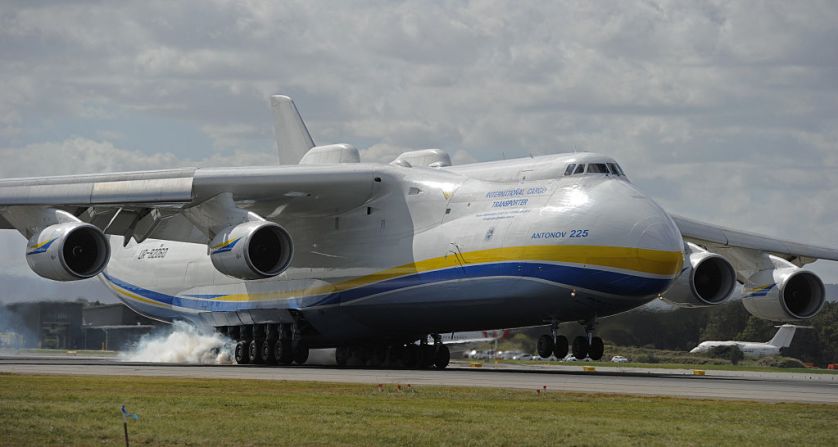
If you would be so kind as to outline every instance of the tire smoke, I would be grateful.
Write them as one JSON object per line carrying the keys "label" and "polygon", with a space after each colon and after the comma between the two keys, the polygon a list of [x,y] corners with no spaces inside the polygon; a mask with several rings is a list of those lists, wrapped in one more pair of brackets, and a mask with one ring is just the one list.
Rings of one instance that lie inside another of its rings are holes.
{"label": "tire smoke", "polygon": [[165,332],[145,335],[140,339],[135,348],[120,354],[120,359],[124,361],[137,362],[164,363],[217,364],[233,364],[235,342],[231,339],[216,332],[212,328],[200,327],[181,321],[176,321]]}

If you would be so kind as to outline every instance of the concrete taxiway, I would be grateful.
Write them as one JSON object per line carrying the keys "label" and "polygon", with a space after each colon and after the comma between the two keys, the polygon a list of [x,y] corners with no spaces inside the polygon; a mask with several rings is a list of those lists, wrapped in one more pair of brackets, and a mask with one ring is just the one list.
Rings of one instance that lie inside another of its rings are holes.
{"label": "concrete taxiway", "polygon": [[677,370],[625,368],[598,368],[594,372],[584,371],[583,366],[525,365],[490,365],[474,368],[465,363],[455,362],[445,371],[422,370],[350,369],[324,366],[280,367],[217,365],[196,365],[122,362],[114,358],[73,357],[1,356],[0,361],[0,372],[22,374],[145,376],[195,378],[282,380],[372,384],[404,384],[434,386],[489,387],[537,390],[546,388],[548,392],[604,393],[695,398],[838,404],[838,375],[828,374],[778,373],[735,371],[706,371],[704,376],[694,375],[693,370]]}

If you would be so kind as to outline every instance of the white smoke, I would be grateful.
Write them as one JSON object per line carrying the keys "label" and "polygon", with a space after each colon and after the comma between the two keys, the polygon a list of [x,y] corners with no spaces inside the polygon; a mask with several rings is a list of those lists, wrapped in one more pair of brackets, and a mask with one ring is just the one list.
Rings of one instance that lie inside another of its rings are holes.
{"label": "white smoke", "polygon": [[168,331],[163,333],[144,335],[134,349],[121,353],[120,357],[123,361],[142,362],[177,363],[206,364],[233,364],[235,341],[216,332],[210,328],[197,327],[187,323],[178,321],[172,324]]}

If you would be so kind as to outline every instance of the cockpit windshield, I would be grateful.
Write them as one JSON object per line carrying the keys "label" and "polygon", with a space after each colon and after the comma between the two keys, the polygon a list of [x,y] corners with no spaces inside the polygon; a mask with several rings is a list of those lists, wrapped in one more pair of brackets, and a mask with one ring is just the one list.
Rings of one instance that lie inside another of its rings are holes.
{"label": "cockpit windshield", "polygon": [[582,164],[572,163],[568,164],[564,173],[565,176],[584,174],[607,174],[621,177],[625,177],[625,173],[617,163],[611,162],[607,162],[603,163],[594,163]]}

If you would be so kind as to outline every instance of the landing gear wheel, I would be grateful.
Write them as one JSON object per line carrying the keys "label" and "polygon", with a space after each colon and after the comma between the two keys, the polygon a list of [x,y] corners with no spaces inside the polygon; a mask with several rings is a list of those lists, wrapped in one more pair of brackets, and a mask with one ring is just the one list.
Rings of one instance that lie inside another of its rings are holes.
{"label": "landing gear wheel", "polygon": [[603,355],[604,351],[604,343],[600,337],[593,337],[589,349],[588,354],[591,359],[596,361],[601,359]]}
{"label": "landing gear wheel", "polygon": [[249,343],[246,341],[240,341],[236,343],[235,352],[235,359],[237,364],[246,364],[250,363],[249,347]]}
{"label": "landing gear wheel", "polygon": [[368,366],[376,368],[380,368],[384,366],[387,360],[387,347],[384,345],[380,345],[371,347],[370,358],[368,364]]}
{"label": "landing gear wheel", "polygon": [[309,354],[309,348],[305,342],[300,341],[294,346],[293,353],[293,361],[298,365],[303,365],[307,361]]}
{"label": "landing gear wheel", "polygon": [[554,348],[554,341],[552,336],[546,334],[539,337],[537,344],[537,351],[540,357],[544,358],[548,358],[552,355]]}
{"label": "landing gear wheel", "polygon": [[421,365],[420,358],[420,350],[418,345],[412,344],[408,344],[405,348],[404,362],[406,368],[417,368]]}
{"label": "landing gear wheel", "polygon": [[271,365],[275,365],[277,362],[275,355],[275,346],[279,342],[276,340],[265,340],[262,344],[261,357],[265,363]]}
{"label": "landing gear wheel", "polygon": [[263,360],[261,356],[262,352],[261,348],[263,343],[262,341],[252,340],[249,345],[249,355],[252,363],[259,364],[263,363]]}
{"label": "landing gear wheel", "polygon": [[439,345],[436,349],[436,352],[433,364],[434,367],[439,370],[445,369],[448,365],[450,361],[450,352],[447,346],[443,345]]}
{"label": "landing gear wheel", "polygon": [[567,337],[562,335],[558,335],[555,340],[555,344],[553,352],[556,358],[560,360],[567,356],[569,349],[569,345]]}
{"label": "landing gear wheel", "polygon": [[588,342],[586,337],[578,336],[574,338],[572,346],[572,352],[574,357],[578,360],[582,360],[587,357],[588,353]]}
{"label": "landing gear wheel", "polygon": [[435,352],[434,347],[429,345],[422,345],[419,347],[419,351],[417,368],[421,369],[425,369],[430,367],[434,364]]}
{"label": "landing gear wheel", "polygon": [[273,349],[274,353],[274,357],[279,365],[285,366],[289,365],[293,362],[293,358],[290,343],[286,340],[277,340],[275,344]]}
{"label": "landing gear wheel", "polygon": [[337,366],[341,367],[345,367],[349,362],[352,353],[350,347],[346,346],[342,346],[337,348],[336,347],[335,356]]}

